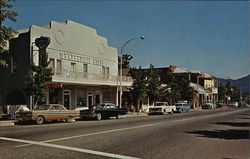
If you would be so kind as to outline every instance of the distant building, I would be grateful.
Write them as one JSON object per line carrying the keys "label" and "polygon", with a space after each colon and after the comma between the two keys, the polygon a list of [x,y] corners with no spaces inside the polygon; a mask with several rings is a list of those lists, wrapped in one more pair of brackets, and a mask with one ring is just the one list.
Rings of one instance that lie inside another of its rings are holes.
{"label": "distant building", "polygon": [[194,109],[201,108],[201,107],[202,104],[210,102],[211,103],[217,103],[218,101],[218,86],[216,78],[208,74],[204,73],[199,70],[188,70],[188,69],[177,66],[173,66],[171,64],[169,68],[173,73],[180,74],[188,74],[191,82],[190,85],[195,90],[192,102],[191,101],[191,105]]}
{"label": "distant building", "polygon": [[[201,109],[202,104],[210,102],[211,103],[217,103],[218,101],[218,86],[216,78],[208,74],[202,72],[198,70],[189,70],[185,68],[177,66],[170,65],[169,67],[155,68],[155,69],[158,74],[159,75],[162,86],[167,87],[167,84],[170,79],[169,78],[168,72],[171,72],[175,74],[187,74],[190,81],[190,87],[194,88],[193,98],[190,102],[189,104],[191,105],[192,109]],[[142,105],[149,105],[149,100],[145,100]],[[129,74],[128,68],[123,71],[125,74]],[[144,69],[142,70],[146,71],[149,69]]]}
{"label": "distant building", "polygon": [[[0,105],[18,105],[22,104],[35,105],[31,98],[26,96],[23,90],[25,87],[25,77],[33,61],[35,65],[38,65],[38,49],[34,44],[35,39],[41,36],[49,37],[51,40],[50,44],[47,49],[50,65],[54,73],[52,80],[47,83],[47,89],[48,93],[46,99],[46,103],[60,103],[69,109],[74,109],[76,105],[81,105],[90,106],[104,102],[110,102],[118,104],[119,89],[118,58],[117,49],[109,46],[107,39],[97,34],[96,30],[81,24],[69,20],[64,22],[58,22],[52,21],[50,24],[41,26],[32,25],[31,27],[20,30],[16,38],[11,39],[9,48],[11,56],[9,60],[10,69],[0,69]],[[132,83],[132,79],[128,77],[123,77],[123,86],[130,86]]]}

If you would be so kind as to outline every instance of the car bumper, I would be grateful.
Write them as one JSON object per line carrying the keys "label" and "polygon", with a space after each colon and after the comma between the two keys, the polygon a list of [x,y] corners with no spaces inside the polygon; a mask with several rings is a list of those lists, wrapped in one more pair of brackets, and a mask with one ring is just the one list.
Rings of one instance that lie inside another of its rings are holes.
{"label": "car bumper", "polygon": [[17,117],[15,118],[19,121],[31,121],[35,119],[32,117]]}
{"label": "car bumper", "polygon": [[163,112],[159,111],[152,111],[147,114],[152,115],[163,114]]}

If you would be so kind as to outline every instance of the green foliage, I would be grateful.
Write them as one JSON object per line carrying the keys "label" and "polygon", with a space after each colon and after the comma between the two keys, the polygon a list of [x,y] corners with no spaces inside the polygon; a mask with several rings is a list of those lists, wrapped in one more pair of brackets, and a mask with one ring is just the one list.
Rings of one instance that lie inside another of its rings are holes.
{"label": "green foliage", "polygon": [[184,100],[191,101],[193,96],[193,89],[194,88],[190,87],[190,81],[187,74],[174,74],[170,87],[171,87],[171,89],[179,94],[180,94],[180,98],[177,100]]}
{"label": "green foliage", "polygon": [[225,85],[219,85],[218,90],[218,96],[219,100],[227,101],[230,96],[230,100],[234,102],[238,102],[242,99],[240,99],[241,97],[240,90],[236,87],[232,85],[229,82]]}
{"label": "green foliage", "polygon": [[185,74],[175,74],[167,70],[166,74],[168,79],[164,87],[161,84],[159,73],[160,72],[157,72],[153,65],[150,65],[148,71],[144,71],[140,69],[142,68],[136,69],[135,68],[130,72],[132,72],[132,76],[134,79],[133,88],[131,92],[135,100],[145,100],[146,97],[148,97],[150,103],[157,101],[166,101],[170,104],[174,104],[175,103],[179,100],[184,100],[191,101],[193,98],[193,93],[194,91],[192,87],[190,87],[190,83],[189,76]]}
{"label": "green foliage", "polygon": [[141,68],[140,66],[139,69],[135,69],[135,67],[132,71],[132,76],[134,79],[134,80],[131,91],[132,97],[134,101],[133,100],[134,105],[137,105],[147,97],[147,87],[146,85],[147,83],[145,79],[146,79],[146,75]]}
{"label": "green foliage", "polygon": [[250,94],[249,93],[245,93],[243,94],[242,95],[242,99],[246,104],[250,104]]}
{"label": "green foliage", "polygon": [[158,74],[154,68],[154,67],[151,63],[148,71],[147,74],[147,94],[148,96],[150,101],[152,102],[159,101],[161,93],[162,93],[160,88],[161,84],[160,82],[160,78]]}
{"label": "green foliage", "polygon": [[[127,54],[123,54],[122,57],[122,68],[130,68],[130,62],[133,57],[132,55]],[[119,55],[118,60],[118,64],[120,68],[121,57]]]}
{"label": "green foliage", "polygon": [[17,21],[15,17],[19,14],[16,13],[18,12],[12,11],[9,9],[13,7],[13,4],[10,3],[10,1],[15,1],[13,0],[1,0],[0,3],[0,38],[0,66],[5,66],[5,67],[9,66],[7,64],[6,59],[3,58],[1,54],[4,52],[7,47],[7,43],[9,39],[13,37],[16,32],[10,27],[7,27],[3,25],[3,24],[5,20],[9,20],[13,22]]}
{"label": "green foliage", "polygon": [[34,95],[34,98],[36,102],[44,102],[45,97],[46,93],[46,82],[51,80],[53,73],[51,68],[48,68],[49,64],[48,57],[48,53],[46,52],[46,48],[44,47],[43,49],[39,49],[39,64],[40,65],[36,66],[33,64],[32,64],[30,72],[26,75],[26,88],[23,90],[25,91],[27,95]]}
{"label": "green foliage", "polygon": [[169,71],[167,74],[169,79],[166,87],[162,88],[163,89],[162,98],[161,100],[168,101],[168,103],[173,104],[177,102],[179,100],[184,100],[191,101],[193,97],[193,93],[194,91],[192,87],[190,87],[190,81],[187,74],[175,74]]}

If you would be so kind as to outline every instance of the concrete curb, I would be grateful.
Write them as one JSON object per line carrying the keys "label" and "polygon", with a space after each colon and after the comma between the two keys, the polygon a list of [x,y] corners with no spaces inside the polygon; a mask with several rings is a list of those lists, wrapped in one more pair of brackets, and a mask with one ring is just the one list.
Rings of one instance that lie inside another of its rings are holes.
{"label": "concrete curb", "polygon": [[0,127],[10,126],[14,126],[16,121],[14,120],[7,120],[5,121],[0,121]]}
{"label": "concrete curb", "polygon": [[148,116],[147,113],[140,113],[138,114],[135,112],[136,113],[132,112],[134,113],[129,113],[125,115],[122,115],[121,118],[132,118],[135,117],[133,118],[138,117],[143,117]]}

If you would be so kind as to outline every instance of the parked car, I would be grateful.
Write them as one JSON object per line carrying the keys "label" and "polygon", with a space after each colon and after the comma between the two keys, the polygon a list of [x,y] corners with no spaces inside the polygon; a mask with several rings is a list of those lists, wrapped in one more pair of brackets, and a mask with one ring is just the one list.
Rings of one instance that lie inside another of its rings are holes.
{"label": "parked car", "polygon": [[105,119],[107,119],[111,117],[116,117],[118,120],[122,114],[123,115],[127,114],[127,109],[124,108],[120,108],[115,105],[116,104],[110,103],[104,103],[97,106],[93,106],[95,107],[85,110],[80,110],[80,116],[82,119],[89,118],[94,118],[98,120]]}
{"label": "parked car", "polygon": [[202,105],[202,109],[212,109],[216,108],[216,105],[213,103],[205,103]]}
{"label": "parked car", "polygon": [[149,110],[148,115],[159,114],[165,114],[169,113],[173,114],[176,110],[176,106],[172,105],[168,105],[168,103],[166,102],[156,102],[154,106],[150,106]]}
{"label": "parked car", "polygon": [[229,107],[234,107],[235,108],[239,106],[239,103],[237,102],[231,102],[229,105]]}
{"label": "parked car", "polygon": [[75,110],[67,110],[64,106],[57,104],[48,104],[46,105],[40,105],[36,107],[33,111],[20,111],[16,112],[16,117],[18,121],[34,121],[38,124],[42,124],[46,121],[59,120],[65,120],[68,122],[73,122],[75,118],[79,116],[79,111]]}
{"label": "parked car", "polygon": [[176,112],[180,112],[180,113],[184,111],[187,112],[192,108],[186,103],[177,103],[175,104],[176,108]]}
{"label": "parked car", "polygon": [[81,111],[79,110],[85,110],[89,109],[88,106],[78,105],[76,105],[75,108],[75,110]]}
{"label": "parked car", "polygon": [[224,102],[219,102],[216,104],[217,108],[225,108],[226,106]]}

